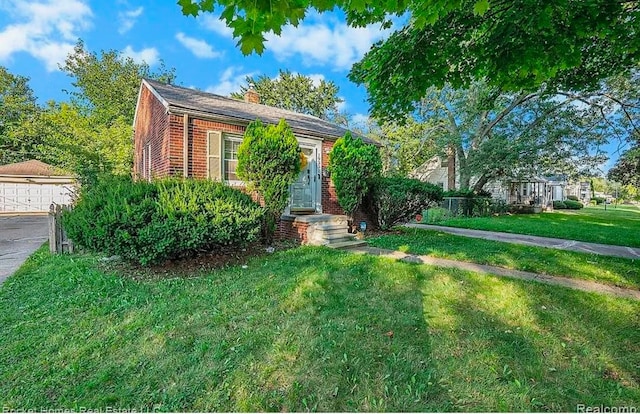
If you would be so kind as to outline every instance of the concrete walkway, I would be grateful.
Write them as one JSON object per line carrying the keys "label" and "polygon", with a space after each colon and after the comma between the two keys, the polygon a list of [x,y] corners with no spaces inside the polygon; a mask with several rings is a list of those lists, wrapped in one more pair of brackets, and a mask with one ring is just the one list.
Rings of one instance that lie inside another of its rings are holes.
{"label": "concrete walkway", "polygon": [[31,254],[37,250],[48,238],[48,217],[45,215],[31,215],[29,216],[0,216],[0,284],[17,270]]}
{"label": "concrete walkway", "polygon": [[640,300],[640,290],[627,289],[585,280],[554,276],[544,275],[535,273],[509,269],[498,267],[438,258],[420,255],[412,255],[397,251],[390,250],[367,246],[363,246],[345,250],[354,253],[367,254],[390,258],[406,262],[432,265],[442,267],[461,269],[461,270],[493,275],[529,281],[534,281],[546,284],[561,286],[582,291],[613,295],[619,297]]}
{"label": "concrete walkway", "polygon": [[441,226],[436,225],[414,224],[406,224],[405,227],[416,228],[437,231],[463,236],[518,244],[558,249],[563,250],[633,259],[640,259],[640,248],[592,243],[570,240],[535,236],[500,232],[467,229]]}

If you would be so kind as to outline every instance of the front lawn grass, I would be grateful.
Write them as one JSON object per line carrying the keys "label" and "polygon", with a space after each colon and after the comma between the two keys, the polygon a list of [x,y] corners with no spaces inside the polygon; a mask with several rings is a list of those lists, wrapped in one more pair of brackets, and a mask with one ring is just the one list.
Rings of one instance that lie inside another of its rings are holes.
{"label": "front lawn grass", "polygon": [[640,247],[640,209],[631,206],[619,207],[608,206],[607,210],[599,206],[593,206],[578,210],[559,210],[547,213],[490,217],[466,218],[451,218],[434,224],[454,227],[532,235],[606,244],[636,247]]}
{"label": "front lawn grass", "polygon": [[317,248],[303,247],[251,260],[245,269],[239,266],[186,278],[135,280],[101,269],[93,256],[50,256],[43,248],[0,288],[0,405],[6,410],[105,410],[124,409],[178,411],[575,411],[578,403],[590,406],[631,406],[640,401],[640,302],[525,282]]}
{"label": "front lawn grass", "polygon": [[436,231],[410,228],[398,228],[396,232],[368,239],[369,245],[392,250],[398,250],[408,253],[489,265],[550,275],[592,280],[597,282],[635,289],[640,289],[640,260],[612,257],[509,243],[459,236]]}

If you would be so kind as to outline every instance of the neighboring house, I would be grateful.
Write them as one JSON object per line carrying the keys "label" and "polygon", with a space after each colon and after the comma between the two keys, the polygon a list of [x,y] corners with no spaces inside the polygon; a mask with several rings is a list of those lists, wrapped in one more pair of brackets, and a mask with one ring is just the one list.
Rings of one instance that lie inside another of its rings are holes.
{"label": "neighboring house", "polygon": [[[543,207],[551,208],[554,201],[564,201],[569,196],[575,196],[585,204],[590,202],[590,182],[570,182],[565,174],[545,177],[538,177],[534,176],[523,178],[517,178],[490,181],[484,186],[485,190],[491,193],[493,198],[503,200],[509,204],[533,205]],[[426,162],[410,175],[415,178],[441,186],[446,191],[459,184],[459,176],[455,173],[457,169],[451,167],[450,162],[440,157],[436,156]],[[471,186],[476,181],[472,177]],[[453,173],[454,177],[449,176]]]}
{"label": "neighboring house", "polygon": [[77,185],[76,179],[70,174],[60,170],[55,167],[37,160],[30,160],[22,162],[0,166],[0,213],[39,213],[48,212],[51,204],[70,204]]}
{"label": "neighboring house", "polygon": [[241,189],[245,184],[236,177],[237,152],[248,124],[257,119],[268,124],[277,124],[282,118],[288,123],[297,139],[307,162],[297,181],[292,185],[290,202],[280,225],[281,236],[289,235],[307,241],[306,229],[311,222],[317,222],[320,214],[343,215],[343,211],[338,204],[335,189],[327,172],[328,156],[336,140],[344,135],[348,130],[316,117],[259,104],[259,95],[251,89],[247,93],[244,101],[236,100],[205,92],[145,79],[141,84],[134,121],[134,176],[138,179],[174,176],[217,180]]}
{"label": "neighboring house", "polygon": [[589,204],[591,199],[590,182],[586,181],[572,181],[565,175],[556,175],[545,177],[549,182],[549,186],[551,187],[551,193],[554,201],[564,201],[570,196],[576,197],[580,201],[585,204]]}

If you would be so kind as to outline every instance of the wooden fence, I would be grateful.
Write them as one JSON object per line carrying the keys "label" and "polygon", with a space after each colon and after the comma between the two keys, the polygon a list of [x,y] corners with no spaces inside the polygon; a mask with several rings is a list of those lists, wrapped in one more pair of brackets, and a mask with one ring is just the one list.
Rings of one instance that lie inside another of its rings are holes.
{"label": "wooden fence", "polygon": [[51,204],[49,214],[49,244],[51,253],[73,253],[74,247],[72,241],[67,236],[63,228],[61,219],[63,212],[70,210],[70,206],[67,205]]}

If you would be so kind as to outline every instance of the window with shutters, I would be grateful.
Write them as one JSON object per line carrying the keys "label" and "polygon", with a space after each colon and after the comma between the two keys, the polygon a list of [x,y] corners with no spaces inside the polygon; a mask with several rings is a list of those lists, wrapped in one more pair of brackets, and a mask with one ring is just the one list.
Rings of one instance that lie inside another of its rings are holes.
{"label": "window with shutters", "polygon": [[207,169],[209,178],[218,181],[222,180],[229,183],[238,185],[242,184],[235,173],[237,165],[237,157],[238,149],[242,141],[242,136],[238,135],[224,133],[213,131],[208,132],[207,159]]}

